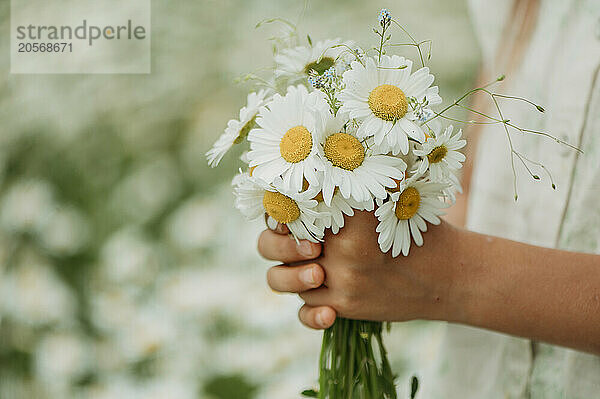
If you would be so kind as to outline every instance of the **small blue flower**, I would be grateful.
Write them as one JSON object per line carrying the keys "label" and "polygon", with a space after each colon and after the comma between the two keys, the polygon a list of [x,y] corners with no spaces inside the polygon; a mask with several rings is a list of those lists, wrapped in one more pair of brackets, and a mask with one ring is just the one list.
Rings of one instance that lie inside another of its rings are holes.
{"label": "small blue flower", "polygon": [[325,71],[323,75],[323,78],[327,80],[333,80],[335,77],[336,72],[334,67],[331,67]]}
{"label": "small blue flower", "polygon": [[320,89],[325,87],[325,83],[323,77],[315,73],[313,75],[312,73],[308,76],[308,80],[311,85],[312,86],[316,89]]}
{"label": "small blue flower", "polygon": [[427,121],[435,115],[435,114],[433,110],[429,108],[420,108],[416,111],[416,115],[419,121],[423,123]]}
{"label": "small blue flower", "polygon": [[379,18],[378,16],[379,23],[384,29],[388,27],[391,23],[391,16],[390,12],[386,9],[385,8],[380,11]]}

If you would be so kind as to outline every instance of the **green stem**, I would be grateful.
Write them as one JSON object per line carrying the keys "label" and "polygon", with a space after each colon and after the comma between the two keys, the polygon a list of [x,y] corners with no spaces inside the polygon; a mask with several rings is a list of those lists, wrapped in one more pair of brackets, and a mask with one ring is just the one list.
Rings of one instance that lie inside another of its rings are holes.
{"label": "green stem", "polygon": [[[347,389],[346,396],[347,399],[352,399],[353,395],[353,391],[352,386],[353,388],[355,378],[354,377],[354,369],[355,363],[354,358],[356,350],[356,345],[350,345],[350,354],[349,359],[350,359],[347,375],[346,381],[346,385],[350,387]],[[349,332],[352,334],[355,334],[355,330],[354,332],[353,329]]]}
{"label": "green stem", "polygon": [[393,24],[394,23],[406,34],[416,47],[418,51],[421,63],[422,63],[422,67],[425,67],[425,64],[420,46],[423,42],[417,42],[409,32],[399,23],[395,20],[392,19]]}
{"label": "green stem", "polygon": [[332,327],[324,331],[323,342],[319,361],[320,367],[319,383],[320,388],[318,397],[322,399],[396,399],[395,385],[394,383],[395,377],[392,372],[383,343],[382,334],[382,322],[361,321],[338,318]]}

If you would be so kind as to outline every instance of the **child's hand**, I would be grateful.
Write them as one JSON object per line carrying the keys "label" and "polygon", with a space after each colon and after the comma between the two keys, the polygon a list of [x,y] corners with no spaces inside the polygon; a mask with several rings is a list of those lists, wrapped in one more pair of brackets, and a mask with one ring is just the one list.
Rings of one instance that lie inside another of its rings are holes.
{"label": "child's hand", "polygon": [[336,315],[345,318],[387,321],[397,321],[417,319],[452,319],[453,309],[460,310],[454,303],[452,288],[455,281],[455,253],[460,231],[443,222],[440,226],[428,225],[428,232],[424,234],[424,247],[418,247],[413,244],[409,256],[393,258],[379,249],[375,229],[377,221],[372,212],[357,212],[354,217],[346,218],[346,225],[337,235],[327,234],[323,246],[303,241],[299,246],[285,234],[285,228],[280,227],[278,233],[268,230],[262,233],[259,240],[259,251],[264,257],[288,264],[271,268],[267,275],[269,285],[276,291],[299,293],[306,303],[300,310],[299,317],[304,324],[313,328],[326,328],[332,325]]}

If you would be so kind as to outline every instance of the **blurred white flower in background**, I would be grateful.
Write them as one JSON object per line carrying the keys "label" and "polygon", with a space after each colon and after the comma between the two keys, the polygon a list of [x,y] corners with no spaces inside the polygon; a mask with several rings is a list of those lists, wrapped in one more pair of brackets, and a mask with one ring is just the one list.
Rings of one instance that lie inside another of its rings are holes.
{"label": "blurred white flower in background", "polygon": [[300,370],[295,370],[279,378],[271,384],[265,387],[257,396],[261,398],[278,398],[301,399],[306,397],[300,395],[298,387],[301,387],[305,389],[309,389],[316,388],[316,385],[310,385],[305,381],[316,380],[318,376],[309,374],[306,372],[310,365],[305,365],[307,366]]}
{"label": "blurred white flower in background", "polygon": [[[266,376],[284,373],[291,367],[301,364],[307,365],[305,371],[298,373],[306,376],[317,375],[311,368],[314,364],[314,359],[318,359],[321,338],[318,332],[311,333],[304,330],[287,329],[285,340],[272,340],[269,335],[257,336],[234,337],[226,346],[220,346],[215,357],[218,361],[214,368],[224,371],[229,370],[243,372],[257,379]],[[297,359],[297,353],[311,354],[313,361],[309,355],[307,364]]]}
{"label": "blurred white flower in background", "polygon": [[2,201],[0,213],[0,222],[3,228],[9,231],[18,232],[38,232],[42,227],[48,217],[54,210],[55,205],[52,187],[47,182],[40,180],[25,180],[14,184],[9,188]]}
{"label": "blurred white flower in background", "polygon": [[[252,288],[246,292],[246,300],[239,304],[239,311],[246,325],[250,328],[265,331],[279,331],[288,329],[289,324],[297,323],[297,314],[293,311],[299,308],[301,304],[301,300],[294,295],[278,294],[263,286],[260,281],[256,281]],[[281,315],[281,309],[293,309],[291,311]]]}
{"label": "blurred white flower in background", "polygon": [[115,188],[111,201],[115,211],[135,221],[144,222],[163,210],[165,206],[179,195],[181,188],[181,179],[175,161],[165,156],[159,156],[146,163],[141,164],[122,180],[119,186]]}
{"label": "blurred white flower in background", "polygon": [[193,383],[189,380],[179,379],[175,377],[171,377],[167,378],[160,378],[153,381],[144,389],[144,394],[143,399],[163,399],[167,398],[172,399],[194,399],[198,398],[196,393],[198,390],[197,384]]}
{"label": "blurred white flower in background", "polygon": [[169,238],[176,246],[185,251],[192,251],[207,247],[215,240],[214,234],[220,221],[219,214],[223,208],[214,203],[198,197],[184,202],[178,209],[174,211],[167,224],[167,234]]}
{"label": "blurred white flower in background", "polygon": [[160,259],[160,253],[157,248],[139,229],[132,227],[128,227],[116,232],[110,236],[100,250],[100,260],[103,276],[113,283],[121,283],[142,284],[152,281],[158,271]]}
{"label": "blurred white flower in background", "polygon": [[139,383],[131,376],[114,375],[97,384],[95,384],[86,390],[84,397],[91,399],[112,399],[116,398],[123,399],[144,399],[143,390]]}
{"label": "blurred white flower in background", "polygon": [[77,383],[77,379],[83,377],[91,368],[91,362],[92,360],[90,351],[91,347],[86,339],[77,334],[66,332],[49,333],[39,342],[35,352],[35,372],[38,377],[44,384],[47,389],[57,395],[63,395],[68,394],[71,384]]}
{"label": "blurred white flower in background", "polygon": [[99,292],[93,292],[90,299],[91,313],[91,319],[97,329],[109,332],[121,328],[132,319],[137,311],[137,306],[131,293],[127,290],[114,287],[106,287]]}
{"label": "blurred white flower in background", "polygon": [[182,380],[175,378],[160,378],[144,383],[137,381],[133,378],[126,378],[118,376],[109,381],[105,381],[88,389],[82,397],[86,399],[166,399],[198,399],[197,393],[198,389],[197,384],[186,380]]}
{"label": "blurred white flower in background", "polygon": [[237,309],[248,296],[247,291],[247,284],[242,276],[236,273],[225,273],[217,268],[203,269],[195,267],[186,267],[167,275],[157,288],[158,297],[176,312],[207,316],[211,313],[223,309]]}
{"label": "blurred white flower in background", "polygon": [[75,299],[71,291],[47,264],[33,263],[36,259],[31,259],[17,269],[8,270],[0,280],[0,308],[3,313],[26,324],[43,325],[54,323],[60,323],[69,324],[74,317],[75,307]]}
{"label": "blurred white flower in background", "polygon": [[132,319],[127,320],[126,324],[115,330],[115,341],[121,351],[128,360],[133,361],[151,356],[162,350],[169,344],[175,344],[175,340],[177,336],[177,329],[166,309],[160,309],[154,306],[146,305],[135,313]]}
{"label": "blurred white flower in background", "polygon": [[61,207],[54,212],[50,213],[40,229],[40,240],[42,245],[51,252],[58,255],[72,255],[77,253],[83,249],[87,244],[91,234],[88,220],[83,213],[73,207]]}

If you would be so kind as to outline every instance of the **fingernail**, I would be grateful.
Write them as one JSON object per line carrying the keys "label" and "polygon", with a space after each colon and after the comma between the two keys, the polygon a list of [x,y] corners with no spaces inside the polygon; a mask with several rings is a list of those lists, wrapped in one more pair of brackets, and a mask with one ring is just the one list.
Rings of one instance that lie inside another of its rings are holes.
{"label": "fingernail", "polygon": [[306,257],[312,257],[313,255],[313,248],[310,242],[308,241],[301,241],[298,245],[298,252],[302,255]]}
{"label": "fingernail", "polygon": [[310,267],[301,271],[299,276],[302,282],[306,284],[311,286],[316,284],[316,280],[314,276],[314,267]]}
{"label": "fingernail", "polygon": [[326,327],[326,325],[323,319],[321,312],[318,312],[315,317],[315,320],[318,325],[322,327]]}

